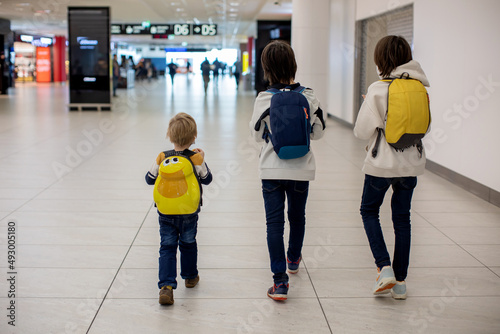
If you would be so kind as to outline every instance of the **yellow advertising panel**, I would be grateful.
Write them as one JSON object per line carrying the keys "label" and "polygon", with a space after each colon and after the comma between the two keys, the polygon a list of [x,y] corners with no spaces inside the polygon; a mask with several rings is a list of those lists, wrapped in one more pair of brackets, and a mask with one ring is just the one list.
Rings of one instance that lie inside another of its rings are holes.
{"label": "yellow advertising panel", "polygon": [[247,51],[244,51],[242,55],[242,73],[244,73],[248,72],[249,68],[249,56]]}

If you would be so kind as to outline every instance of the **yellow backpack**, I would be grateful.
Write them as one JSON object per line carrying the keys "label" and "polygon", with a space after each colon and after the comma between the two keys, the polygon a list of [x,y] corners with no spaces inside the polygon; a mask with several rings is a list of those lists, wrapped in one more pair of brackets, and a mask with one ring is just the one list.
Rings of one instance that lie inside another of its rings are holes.
{"label": "yellow backpack", "polygon": [[378,128],[378,135],[376,143],[372,152],[373,157],[376,157],[378,145],[383,131],[388,144],[397,150],[402,151],[407,148],[416,145],[421,153],[422,145],[421,140],[425,135],[430,125],[431,119],[429,104],[429,97],[426,89],[420,81],[409,77],[408,73],[403,73],[400,78],[395,78],[380,80],[385,82],[389,82],[388,93],[388,108],[386,114],[385,129]]}
{"label": "yellow backpack", "polygon": [[[202,192],[201,184],[192,159],[197,160],[195,159],[196,153],[186,150],[181,154],[172,150],[164,152],[165,158],[160,164],[158,173],[153,192],[156,205],[159,212],[166,215],[186,215],[198,212],[201,206]],[[190,156],[187,155],[188,151]]]}

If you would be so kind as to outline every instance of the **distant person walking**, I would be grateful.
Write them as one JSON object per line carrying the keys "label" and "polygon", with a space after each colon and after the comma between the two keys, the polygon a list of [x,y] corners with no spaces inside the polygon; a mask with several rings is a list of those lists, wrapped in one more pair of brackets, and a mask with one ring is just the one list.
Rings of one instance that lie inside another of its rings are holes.
{"label": "distant person walking", "polygon": [[149,59],[145,61],[146,74],[148,81],[149,82],[153,76],[153,68],[152,64],[151,59]]}
{"label": "distant person walking", "polygon": [[128,61],[128,63],[127,63],[129,67],[130,68],[135,70],[135,66],[136,67],[132,56],[129,56]]}
{"label": "distant person walking", "polygon": [[238,60],[234,63],[233,68],[233,74],[235,78],[236,82],[236,86],[238,90],[239,87],[240,79],[240,77],[242,70],[242,66],[241,61]]}
{"label": "distant person walking", "polygon": [[212,65],[213,65],[213,70],[214,82],[218,82],[219,70],[220,70],[222,66],[218,59],[219,58],[216,58]]}
{"label": "distant person walking", "polygon": [[172,86],[174,83],[174,77],[177,72],[178,67],[173,61],[173,59],[171,59],[171,62],[167,65],[169,69],[169,73],[171,78]]}
{"label": "distant person walking", "polygon": [[7,94],[8,84],[8,67],[5,59],[5,55],[2,53],[0,53],[0,94]]}
{"label": "distant person walking", "polygon": [[113,77],[113,96],[116,97],[116,90],[117,88],[120,75],[120,67],[117,60],[117,56],[116,53],[113,57],[112,69]]}
{"label": "distant person walking", "polygon": [[206,57],[205,59],[201,64],[201,69],[204,83],[204,87],[205,95],[207,92],[208,85],[210,81],[210,76],[211,66]]}
{"label": "distant person walking", "polygon": [[135,68],[137,80],[143,80],[147,75],[147,71],[145,67],[145,64],[144,59],[141,59]]}

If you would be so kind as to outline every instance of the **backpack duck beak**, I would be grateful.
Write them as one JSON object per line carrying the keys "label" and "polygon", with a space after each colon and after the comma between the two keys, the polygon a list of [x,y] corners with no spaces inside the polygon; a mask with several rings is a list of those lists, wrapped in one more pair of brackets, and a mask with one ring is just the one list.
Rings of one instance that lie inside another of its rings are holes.
{"label": "backpack duck beak", "polygon": [[[163,179],[158,186],[158,192],[163,196],[167,198],[176,198],[180,197],[186,193],[188,189],[188,185],[185,179],[182,169],[172,173],[161,173],[161,176]],[[170,180],[170,182],[162,181],[166,179]]]}

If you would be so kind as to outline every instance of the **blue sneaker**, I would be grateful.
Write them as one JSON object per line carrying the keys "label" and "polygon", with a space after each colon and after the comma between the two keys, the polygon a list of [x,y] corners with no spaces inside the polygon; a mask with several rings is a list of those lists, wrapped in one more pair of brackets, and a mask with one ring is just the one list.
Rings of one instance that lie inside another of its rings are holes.
{"label": "blue sneaker", "polygon": [[405,281],[399,282],[401,281],[397,281],[395,286],[391,289],[391,293],[393,298],[399,300],[405,300],[407,297],[406,289],[406,285]]}
{"label": "blue sneaker", "polygon": [[381,271],[379,268],[377,269],[379,274],[373,288],[373,294],[376,295],[389,293],[396,283],[396,279],[395,278],[393,269],[389,266],[384,266]]}
{"label": "blue sneaker", "polygon": [[289,286],[288,282],[283,282],[276,284],[276,283],[270,288],[269,288],[266,295],[274,300],[278,300],[278,301],[287,299],[287,294]]}
{"label": "blue sneaker", "polygon": [[288,272],[291,274],[296,274],[299,270],[299,265],[301,261],[301,255],[298,260],[293,262],[291,261],[287,258]]}

